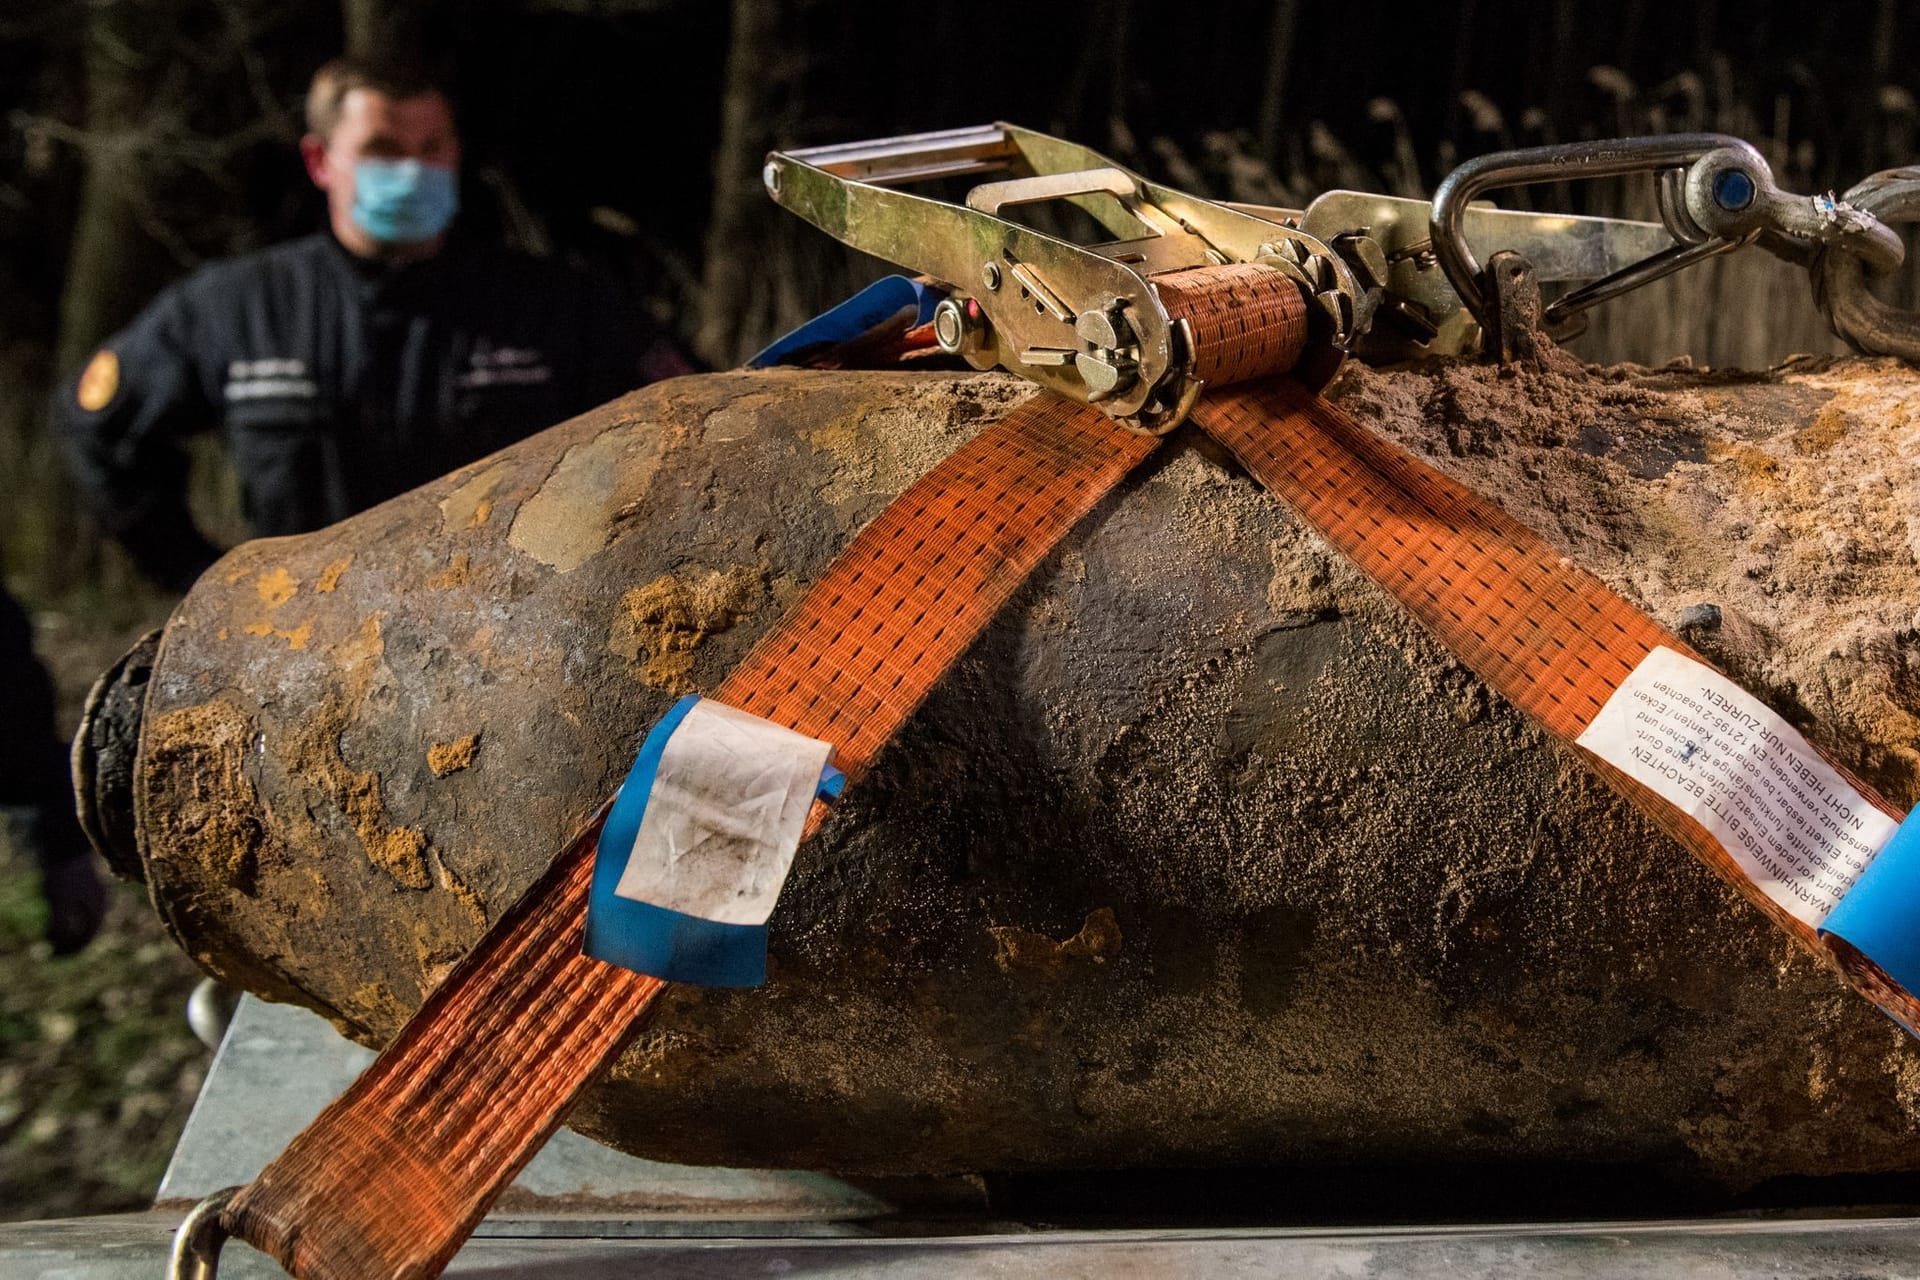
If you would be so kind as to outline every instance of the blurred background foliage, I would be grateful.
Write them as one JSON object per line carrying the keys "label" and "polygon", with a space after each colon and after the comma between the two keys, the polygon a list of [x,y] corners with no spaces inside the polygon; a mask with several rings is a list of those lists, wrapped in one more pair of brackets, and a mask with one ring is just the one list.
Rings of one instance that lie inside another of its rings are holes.
{"label": "blurred background foliage", "polygon": [[[1574,0],[1460,0],[1444,5],[1305,4],[1298,0],[902,3],[838,0],[10,0],[0,10],[0,570],[32,607],[69,731],[88,680],[168,610],[75,510],[45,423],[50,391],[165,284],[208,260],[313,230],[322,219],[294,150],[308,75],[341,49],[418,52],[455,72],[469,154],[465,215],[489,235],[537,253],[567,254],[625,282],[704,363],[723,368],[882,271],[774,208],[760,191],[758,168],[767,149],[1009,119],[1082,141],[1171,184],[1218,197],[1295,206],[1335,186],[1423,196],[1458,159],[1506,146],[1700,128],[1738,134],[1760,146],[1789,190],[1826,191],[1915,158],[1920,12],[1891,0],[1575,4]],[[106,934],[80,958],[47,957],[30,870],[0,851],[0,1209],[0,1219],[137,1207],[150,1195],[206,1062],[179,1012],[194,975],[133,889],[122,885]],[[1751,252],[1722,258],[1602,310],[1574,349],[1588,359],[1763,366],[1796,351],[1836,350],[1798,272]],[[1508,204],[1652,217],[1645,182],[1514,193]],[[193,502],[211,533],[240,537],[235,490],[211,444],[198,459]],[[1910,300],[1913,270],[1893,286]]]}

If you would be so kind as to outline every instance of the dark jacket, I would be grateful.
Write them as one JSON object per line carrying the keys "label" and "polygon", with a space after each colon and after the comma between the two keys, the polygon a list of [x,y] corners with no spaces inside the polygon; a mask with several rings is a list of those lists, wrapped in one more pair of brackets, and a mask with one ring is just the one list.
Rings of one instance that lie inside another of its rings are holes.
{"label": "dark jacket", "polygon": [[0,726],[0,809],[20,811],[13,817],[25,823],[26,844],[43,866],[88,852],[74,813],[76,803],[69,778],[66,746],[56,736],[54,690],[48,675],[35,656],[30,618],[0,585]]}
{"label": "dark jacket", "polygon": [[186,513],[184,436],[219,426],[240,481],[246,515],[256,535],[294,534],[335,522],[641,384],[660,353],[634,309],[609,289],[556,261],[531,259],[455,240],[429,261],[389,270],[354,257],[324,233],[209,266],[165,291],[56,396],[56,424],[77,481],[100,519],[150,576],[183,589],[216,554]]}
{"label": "dark jacket", "polygon": [[76,813],[75,795],[69,778],[67,748],[56,736],[54,691],[50,679],[33,652],[31,622],[11,596],[0,585],[0,812],[16,846],[38,863],[42,893],[48,908],[46,933],[57,955],[75,952],[94,936],[106,912],[107,900]]}

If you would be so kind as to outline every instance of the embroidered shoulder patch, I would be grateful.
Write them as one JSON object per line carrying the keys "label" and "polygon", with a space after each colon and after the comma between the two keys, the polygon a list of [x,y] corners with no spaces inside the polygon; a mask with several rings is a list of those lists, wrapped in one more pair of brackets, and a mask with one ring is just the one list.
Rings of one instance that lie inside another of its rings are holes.
{"label": "embroidered shoulder patch", "polygon": [[110,404],[118,389],[120,370],[117,355],[111,350],[101,349],[93,356],[79,379],[76,398],[80,408],[88,412],[98,412]]}

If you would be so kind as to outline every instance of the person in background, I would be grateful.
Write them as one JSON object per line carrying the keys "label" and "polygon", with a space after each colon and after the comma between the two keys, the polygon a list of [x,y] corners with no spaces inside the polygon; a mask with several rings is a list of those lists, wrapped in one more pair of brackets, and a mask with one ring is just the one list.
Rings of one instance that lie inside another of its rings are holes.
{"label": "person in background", "polygon": [[327,230],[253,254],[211,264],[167,290],[96,352],[77,378],[55,394],[55,427],[83,498],[145,574],[182,591],[218,554],[187,513],[185,436],[218,426],[238,477],[245,516],[256,536],[301,533],[340,520],[648,381],[692,370],[671,345],[645,327],[633,303],[559,261],[512,254],[463,235],[459,224],[461,141],[452,99],[440,81],[416,69],[340,59],[321,68],[311,83],[301,150],[307,173],[326,198]]}
{"label": "person in background", "polygon": [[106,895],[91,849],[77,820],[66,749],[56,736],[53,688],[46,672],[33,653],[31,627],[26,613],[0,586],[0,727],[0,810],[9,820],[14,845],[36,861],[48,912],[46,936],[56,954],[70,954],[82,948],[96,933],[106,910]]}

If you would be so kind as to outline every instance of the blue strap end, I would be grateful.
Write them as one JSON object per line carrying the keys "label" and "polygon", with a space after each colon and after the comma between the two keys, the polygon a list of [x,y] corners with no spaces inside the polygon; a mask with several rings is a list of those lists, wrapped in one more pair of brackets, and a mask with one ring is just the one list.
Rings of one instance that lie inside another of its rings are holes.
{"label": "blue strap end", "polygon": [[615,897],[613,911],[589,909],[584,952],[596,959],[671,982],[711,987],[747,988],[765,985],[768,938],[767,926],[722,924],[649,904]]}
{"label": "blue strap end", "polygon": [[847,784],[846,775],[836,767],[829,765],[823,771],[817,793],[817,798],[822,802],[831,804],[839,799],[843,793]]}
{"label": "blue strap end", "polygon": [[[687,694],[649,732],[602,828],[595,855],[583,949],[592,958],[672,982],[713,987],[756,987],[766,984],[768,926],[724,923],[620,896],[616,890],[636,840],[667,742],[700,697]],[[835,799],[845,787],[845,774],[829,765],[822,774],[817,795],[823,800]]]}
{"label": "blue strap end", "polygon": [[1920,809],[1908,817],[1822,923],[1819,932],[1841,938],[1866,956],[1909,992],[1920,992]]}
{"label": "blue strap end", "polygon": [[806,357],[856,339],[911,308],[914,312],[914,325],[928,323],[943,294],[923,283],[902,275],[891,275],[871,285],[826,312],[810,320],[773,342],[746,362],[746,368],[754,369],[803,362]]}

